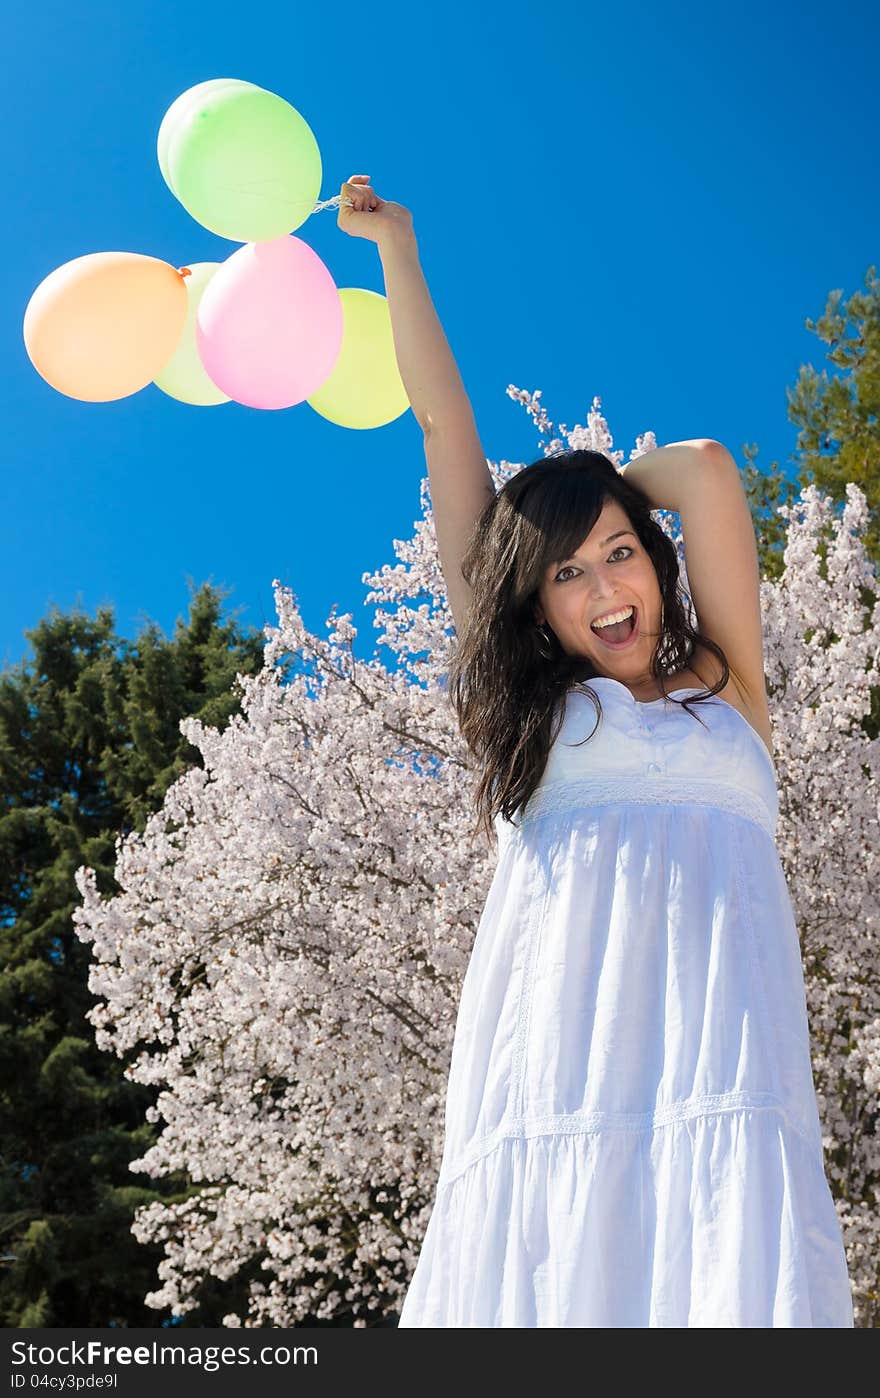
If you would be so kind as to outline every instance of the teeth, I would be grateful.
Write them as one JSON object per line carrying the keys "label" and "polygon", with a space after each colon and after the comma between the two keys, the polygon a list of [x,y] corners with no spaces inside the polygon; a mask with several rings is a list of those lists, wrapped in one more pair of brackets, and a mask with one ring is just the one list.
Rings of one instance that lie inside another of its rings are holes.
{"label": "teeth", "polygon": [[630,616],[634,610],[633,606],[628,606],[620,611],[599,619],[590,624],[595,628],[603,627],[623,620]]}

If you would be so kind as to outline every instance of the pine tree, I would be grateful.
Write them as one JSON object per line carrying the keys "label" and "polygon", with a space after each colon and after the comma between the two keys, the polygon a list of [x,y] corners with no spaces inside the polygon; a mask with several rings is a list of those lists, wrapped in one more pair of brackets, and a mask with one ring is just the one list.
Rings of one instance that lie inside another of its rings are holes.
{"label": "pine tree", "polygon": [[[829,348],[826,358],[843,372],[829,379],[826,368],[819,374],[811,364],[801,366],[794,388],[787,391],[790,420],[799,428],[794,473],[788,477],[774,460],[768,472],[756,467],[757,446],[744,446],[747,463],[743,476],[758,540],[759,565],[763,576],[778,580],[783,570],[782,550],[786,531],[785,520],[777,514],[779,503],[790,505],[804,486],[813,482],[837,504],[843,505],[847,483],[856,483],[866,494],[870,515],[865,537],[866,552],[876,568],[880,565],[880,281],[872,264],[864,275],[867,293],[856,292],[841,310],[842,289],[830,291],[824,313],[817,322],[808,317],[805,323]],[[870,738],[880,735],[880,689],[872,689],[871,713],[861,723]],[[861,600],[866,607],[871,605],[872,593],[864,588]]]}
{"label": "pine tree", "polygon": [[[103,893],[119,891],[113,876],[116,836],[143,827],[177,776],[202,758],[177,730],[180,718],[193,714],[221,730],[240,706],[233,685],[236,672],[254,673],[262,667],[262,633],[241,634],[234,620],[220,621],[221,594],[206,584],[190,598],[189,621],[180,620],[170,641],[150,622],[134,644],[115,635],[112,608],[100,608],[94,620],[80,612],[53,612],[28,634],[34,656],[0,675],[0,1140],[0,1310],[5,1327],[163,1325],[159,1313],[144,1306],[143,1296],[154,1287],[162,1249],[139,1244],[129,1232],[135,1210],[154,1199],[183,1199],[191,1192],[184,1174],[154,1182],[127,1169],[155,1141],[157,1128],[144,1119],[157,1093],[124,1077],[122,1060],[97,1049],[86,1013],[96,1001],[87,988],[91,952],[74,935],[70,914],[79,901],[73,871],[84,862],[97,869]],[[247,1278],[217,1288],[192,1324],[218,1325]]]}
{"label": "pine tree", "polygon": [[776,580],[782,573],[782,548],[786,523],[776,513],[779,504],[790,504],[805,484],[814,483],[837,503],[843,503],[847,483],[855,483],[865,492],[872,517],[865,538],[867,553],[875,564],[880,564],[880,285],[874,265],[865,274],[866,293],[856,292],[841,310],[842,290],[831,290],[824,313],[817,322],[808,317],[804,325],[830,347],[826,358],[839,369],[847,371],[830,379],[824,367],[820,375],[811,364],[801,366],[794,388],[787,391],[789,420],[799,428],[793,473],[784,473],[776,460],[763,472],[755,464],[757,445],[743,447],[747,462],[743,478],[756,526],[762,574]]}

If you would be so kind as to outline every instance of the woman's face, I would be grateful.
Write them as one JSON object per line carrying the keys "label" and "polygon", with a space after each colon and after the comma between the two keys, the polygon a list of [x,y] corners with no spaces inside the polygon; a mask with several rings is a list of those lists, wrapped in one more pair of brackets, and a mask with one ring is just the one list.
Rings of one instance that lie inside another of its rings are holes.
{"label": "woman's face", "polygon": [[[553,631],[566,654],[589,657],[598,672],[627,684],[651,683],[650,662],[660,631],[661,595],[653,563],[637,536],[624,509],[615,501],[607,501],[588,537],[572,557],[548,567],[538,591],[537,619]],[[635,628],[623,643],[616,646],[601,639],[616,633],[591,630],[591,623],[630,606],[635,608]]]}

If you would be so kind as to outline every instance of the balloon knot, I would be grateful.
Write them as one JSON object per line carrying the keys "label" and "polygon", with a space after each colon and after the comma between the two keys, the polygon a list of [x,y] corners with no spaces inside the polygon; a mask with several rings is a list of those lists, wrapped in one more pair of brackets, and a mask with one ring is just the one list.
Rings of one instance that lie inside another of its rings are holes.
{"label": "balloon knot", "polygon": [[191,275],[191,269],[185,266],[178,269],[178,273],[181,277],[185,277]]}

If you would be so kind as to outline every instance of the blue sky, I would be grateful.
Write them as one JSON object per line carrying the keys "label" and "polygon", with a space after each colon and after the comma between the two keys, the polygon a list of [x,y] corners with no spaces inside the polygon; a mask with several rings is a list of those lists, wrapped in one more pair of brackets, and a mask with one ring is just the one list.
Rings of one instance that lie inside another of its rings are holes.
{"label": "blue sky", "polygon": [[[32,290],[57,266],[89,252],[128,249],[172,262],[221,261],[238,248],[197,225],[164,186],[155,154],[158,126],[171,101],[198,81],[239,77],[281,94],[310,122],[322,152],[325,200],[353,173],[369,173],[379,194],[412,209],[423,268],[475,410],[487,457],[528,462],[541,452],[530,418],[505,392],[508,383],[539,390],[553,422],[583,423],[595,394],[627,458],[637,433],[653,429],[659,442],[706,435],[722,440],[743,464],[743,443],[759,444],[758,465],[787,464],[796,441],[785,398],[802,362],[824,367],[824,345],[804,326],[837,287],[849,298],[880,259],[873,59],[880,48],[880,11],[864,3],[608,3],[364,4],[246,6],[125,2],[20,6],[5,31],[6,197],[0,286],[4,458],[0,664],[12,665],[30,652],[24,635],[51,607],[114,605],[118,631],[133,638],[149,616],[168,634],[188,607],[187,577],[233,589],[224,604],[248,627],[274,621],[273,576],[294,588],[308,626],[322,637],[332,604],[354,615],[359,656],[372,654],[375,636],[361,573],[394,562],[392,540],[412,535],[424,466],[421,433],[411,412],[374,432],[340,429],[302,404],[288,410],[183,406],[153,386],[113,404],[78,403],[49,388],[29,363],[21,334]],[[376,247],[339,231],[332,211],[316,214],[297,231],[326,262],[338,285],[385,290]]]}

